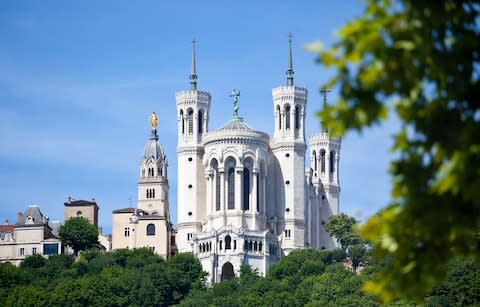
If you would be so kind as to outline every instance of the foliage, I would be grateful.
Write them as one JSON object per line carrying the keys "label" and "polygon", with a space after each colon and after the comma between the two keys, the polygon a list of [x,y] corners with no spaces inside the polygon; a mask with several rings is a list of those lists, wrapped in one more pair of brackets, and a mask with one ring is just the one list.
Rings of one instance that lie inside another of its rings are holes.
{"label": "foliage", "polygon": [[18,268],[10,264],[0,264],[0,306],[169,306],[180,302],[192,288],[200,289],[205,275],[198,260],[190,254],[179,254],[166,261],[148,249],[137,249],[133,250],[121,250],[103,254],[92,251],[85,251],[74,263],[71,255],[55,255],[45,259],[42,266],[36,265],[38,261],[27,260]]}
{"label": "foliage", "polygon": [[353,226],[357,224],[357,220],[353,217],[351,217],[343,213],[338,214],[330,216],[327,222],[324,226],[324,229],[332,236],[337,239],[343,249],[347,250],[349,246],[359,244],[361,241],[361,239],[357,232],[354,231]]}
{"label": "foliage", "polygon": [[21,263],[20,266],[23,268],[30,268],[34,269],[42,267],[46,264],[46,259],[42,256],[37,254],[26,257]]}
{"label": "foliage", "polygon": [[392,194],[394,201],[377,215],[373,216],[361,229],[361,235],[376,244],[375,252],[377,257],[393,256],[392,265],[378,275],[378,279],[366,285],[366,289],[388,301],[396,294],[408,298],[422,299],[429,290],[444,278],[449,260],[457,256],[471,256],[478,262],[480,258],[479,230],[480,226],[480,102],[480,59],[479,2],[446,0],[435,2],[404,0],[368,0],[363,14],[339,29],[337,42],[329,49],[313,44],[309,47],[319,53],[318,62],[336,71],[326,87],[338,86],[340,95],[338,102],[322,111],[320,115],[333,134],[342,134],[348,129],[360,130],[386,119],[388,114],[394,114],[402,126],[394,137],[393,151],[395,155],[390,168],[393,179]]}
{"label": "foliage", "polygon": [[87,218],[83,217],[73,217],[66,221],[65,224],[60,227],[59,234],[61,240],[63,244],[69,246],[74,250],[74,254],[77,255],[79,251],[84,250],[90,248],[94,246],[98,243],[98,230],[95,225],[91,224]]}

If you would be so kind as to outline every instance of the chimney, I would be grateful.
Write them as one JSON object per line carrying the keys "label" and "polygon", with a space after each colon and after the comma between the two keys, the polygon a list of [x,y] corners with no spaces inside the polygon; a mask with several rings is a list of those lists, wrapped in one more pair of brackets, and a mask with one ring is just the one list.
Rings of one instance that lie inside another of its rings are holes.
{"label": "chimney", "polygon": [[23,214],[22,212],[18,212],[17,219],[17,223],[23,223]]}
{"label": "chimney", "polygon": [[70,204],[72,200],[71,196],[68,196],[67,203]]}

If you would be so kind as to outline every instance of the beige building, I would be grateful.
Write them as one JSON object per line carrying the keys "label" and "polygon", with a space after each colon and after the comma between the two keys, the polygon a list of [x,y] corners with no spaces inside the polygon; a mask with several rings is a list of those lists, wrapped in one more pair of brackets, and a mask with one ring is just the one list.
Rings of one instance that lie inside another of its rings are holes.
{"label": "beige building", "polygon": [[9,262],[15,265],[19,265],[22,260],[31,255],[37,254],[47,256],[54,254],[59,254],[61,250],[61,244],[59,239],[53,234],[48,217],[43,215],[38,206],[29,206],[24,213],[19,213],[16,225],[3,225],[0,229],[0,262]]}
{"label": "beige building", "polygon": [[102,234],[102,228],[98,226],[98,215],[99,207],[94,197],[91,201],[81,200],[76,200],[71,197],[68,197],[67,202],[64,203],[64,221],[66,221],[73,217],[84,217],[88,219],[90,223],[96,226],[99,232],[98,243],[100,244],[99,248],[102,250],[109,251],[111,250],[111,237]]}
{"label": "beige building", "polygon": [[140,163],[138,190],[138,203],[137,208],[125,208],[112,211],[112,249],[148,247],[165,259],[169,257],[171,248],[171,232],[172,226],[170,221],[168,193],[169,189],[167,174],[167,167],[168,165],[164,151],[159,141],[156,128],[158,120],[154,112],[150,119],[152,127],[151,135],[145,147]]}

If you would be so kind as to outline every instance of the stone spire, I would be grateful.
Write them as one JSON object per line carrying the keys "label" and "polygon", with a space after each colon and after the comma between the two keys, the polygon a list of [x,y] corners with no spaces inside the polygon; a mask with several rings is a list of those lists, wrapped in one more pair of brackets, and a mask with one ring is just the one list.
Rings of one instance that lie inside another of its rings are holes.
{"label": "stone spire", "polygon": [[286,73],[287,77],[287,86],[293,86],[293,73],[294,75],[292,60],[292,49],[291,45],[292,41],[292,36],[290,32],[289,34],[289,45],[288,64],[288,68]]}
{"label": "stone spire", "polygon": [[196,41],[194,39],[192,42],[192,63],[190,79],[190,89],[193,91],[197,90],[197,84],[196,65],[195,46]]}

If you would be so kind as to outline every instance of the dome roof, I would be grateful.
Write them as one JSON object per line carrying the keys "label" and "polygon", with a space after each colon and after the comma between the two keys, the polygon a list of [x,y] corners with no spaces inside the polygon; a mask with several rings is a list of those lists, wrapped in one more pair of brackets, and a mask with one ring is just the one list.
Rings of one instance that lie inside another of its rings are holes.
{"label": "dome roof", "polygon": [[233,130],[252,131],[256,131],[256,130],[252,128],[245,122],[244,121],[242,117],[234,116],[224,125],[224,126],[218,129],[217,130],[217,131],[228,130]]}
{"label": "dome roof", "polygon": [[142,157],[142,161],[149,161],[147,160],[152,159],[155,161],[164,160],[165,158],[165,154],[164,150],[162,146],[158,140],[158,137],[156,129],[152,129],[152,133],[149,140],[146,145],[145,144],[144,151]]}

